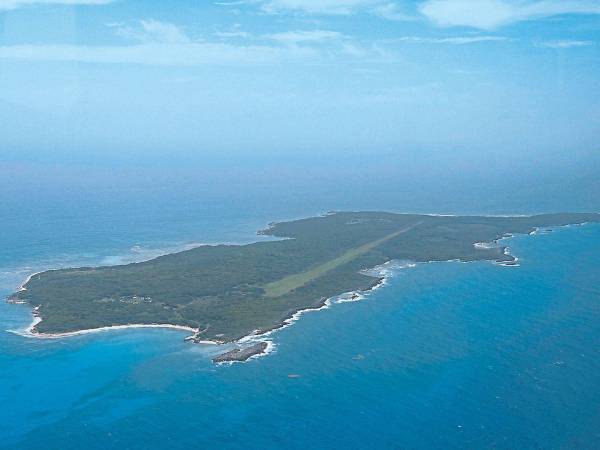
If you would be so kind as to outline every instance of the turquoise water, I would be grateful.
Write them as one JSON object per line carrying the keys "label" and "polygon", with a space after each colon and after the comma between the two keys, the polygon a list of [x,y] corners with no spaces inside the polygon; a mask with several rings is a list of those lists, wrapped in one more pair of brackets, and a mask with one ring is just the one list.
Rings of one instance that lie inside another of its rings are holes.
{"label": "turquoise water", "polygon": [[[511,251],[520,258],[520,267],[502,267],[487,263],[446,263],[424,264],[394,272],[387,285],[358,302],[335,304],[329,309],[303,315],[300,321],[274,335],[276,353],[243,364],[216,367],[209,362],[218,349],[184,342],[185,333],[171,330],[127,330],[56,340],[27,339],[4,330],[24,327],[32,320],[28,307],[0,303],[0,447],[14,449],[189,448],[507,448],[600,448],[600,225],[562,228],[549,233],[510,239]],[[31,270],[77,263],[112,263],[138,259],[201,241],[248,241],[269,219],[315,213],[322,205],[305,204],[253,214],[241,205],[211,205],[181,218],[180,211],[192,209],[182,201],[153,214],[145,201],[116,207],[109,200],[86,204],[83,210],[50,207],[36,225],[26,211],[14,212],[14,221],[1,224],[0,295],[8,294]]]}

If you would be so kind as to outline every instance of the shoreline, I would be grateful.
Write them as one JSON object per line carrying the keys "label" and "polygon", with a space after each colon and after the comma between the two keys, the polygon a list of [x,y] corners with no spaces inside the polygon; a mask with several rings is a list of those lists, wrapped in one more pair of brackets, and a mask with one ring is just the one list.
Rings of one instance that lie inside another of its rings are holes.
{"label": "shoreline", "polygon": [[[220,361],[216,364],[231,364],[237,362],[243,362],[265,356],[275,351],[276,346],[272,339],[264,339],[269,337],[274,333],[291,326],[300,319],[302,315],[306,313],[320,311],[326,309],[330,309],[333,304],[339,304],[343,303],[363,300],[369,294],[387,284],[387,281],[392,275],[375,275],[376,281],[369,288],[360,290],[346,292],[327,298],[323,298],[313,306],[301,309],[295,310],[279,323],[269,327],[259,330],[255,330],[249,334],[241,337],[231,342],[238,344],[251,344],[249,347],[255,346],[261,342],[267,344],[265,348],[259,351],[254,352],[247,359],[241,360]],[[416,267],[414,263],[409,263],[398,269]],[[342,301],[342,296],[348,296],[351,300]],[[385,264],[393,263],[393,260],[386,263]],[[367,270],[374,270],[374,268]]]}
{"label": "shoreline", "polygon": [[[261,340],[270,337],[273,333],[291,326],[301,318],[302,314],[330,308],[334,304],[349,303],[364,300],[368,294],[386,285],[392,274],[385,273],[385,266],[393,264],[397,260],[391,260],[377,266],[360,271],[377,279],[369,288],[362,290],[350,291],[327,298],[323,298],[312,306],[294,311],[278,323],[263,329],[257,329],[248,334],[228,342],[207,339],[203,340],[199,339],[200,330],[189,327],[170,324],[137,324],[117,325],[59,333],[37,333],[34,327],[42,321],[37,312],[37,307],[33,307],[33,322],[23,331],[11,330],[7,331],[29,338],[50,339],[56,339],[65,338],[108,331],[144,328],[160,328],[175,329],[193,333],[184,339],[196,344],[219,345],[230,343],[243,345],[248,344],[255,345],[261,342],[267,342],[267,347],[242,361],[223,361],[216,364],[243,362],[272,353],[275,349],[275,344],[270,340]],[[397,270],[416,267],[420,262],[404,261]],[[500,240],[514,237],[514,235],[505,235],[492,240],[489,244],[498,245]],[[30,279],[41,272],[32,273],[21,285],[18,291],[27,290],[25,286]],[[426,261],[420,263],[445,262],[466,262],[459,259],[454,259],[443,261]],[[518,264],[504,264],[500,261],[486,260],[494,264],[505,266],[518,266]]]}
{"label": "shoreline", "polygon": [[36,275],[43,273],[43,271],[39,271],[29,275],[25,280],[25,281],[20,284],[17,290],[17,292],[27,291],[25,290],[27,290],[26,286],[32,278]]}
{"label": "shoreline", "polygon": [[[192,333],[184,339],[199,344],[212,345],[235,344],[243,346],[236,348],[241,352],[253,346],[259,350],[250,353],[247,358],[217,361],[216,365],[243,362],[270,354],[275,351],[276,345],[269,337],[274,333],[290,326],[300,319],[303,313],[328,309],[333,305],[364,300],[372,292],[388,284],[388,280],[393,277],[392,273],[397,270],[415,267],[420,264],[439,262],[489,262],[495,265],[507,267],[519,267],[519,258],[511,254],[509,246],[504,246],[503,254],[512,258],[511,260],[495,260],[491,259],[467,261],[459,259],[422,261],[392,260],[371,268],[359,271],[375,278],[375,282],[367,289],[345,292],[328,298],[322,297],[319,301],[308,307],[294,310],[277,324],[253,331],[248,334],[230,341],[223,341],[206,339],[202,340],[200,336],[203,330],[181,325],[167,324],[131,324],[107,326],[61,333],[40,333],[35,331],[35,326],[39,324],[42,320],[38,312],[38,306],[32,309],[33,322],[23,330],[5,330],[23,337],[45,339],[58,339],[115,330],[121,330],[143,328],[158,328],[173,329]],[[477,248],[486,249],[500,246],[500,240],[514,238],[516,234],[505,234],[487,242],[476,242],[472,244]],[[546,234],[550,229],[536,227],[526,233],[518,233],[527,236]],[[26,290],[26,285],[34,276],[44,272],[38,272],[30,274],[23,283],[19,286],[18,291]],[[589,222],[575,224],[559,225],[551,229],[585,225]],[[399,267],[394,267],[391,271],[385,267],[401,261]],[[218,356],[222,356],[234,351],[230,350]]]}
{"label": "shoreline", "polygon": [[[12,333],[28,338],[49,339],[58,339],[111,331],[146,328],[156,328],[173,329],[192,333],[184,339],[196,344],[213,345],[223,345],[228,343],[239,344],[250,344],[255,345],[265,341],[266,347],[242,360],[220,361],[215,364],[230,364],[236,362],[243,362],[270,354],[275,350],[275,343],[269,339],[263,340],[276,332],[289,327],[299,320],[303,314],[328,309],[334,304],[350,303],[364,300],[367,295],[388,284],[388,280],[392,277],[385,267],[394,264],[397,260],[391,260],[372,268],[362,270],[361,272],[377,279],[368,289],[350,291],[327,298],[323,298],[310,307],[295,310],[278,323],[263,329],[258,329],[229,342],[206,339],[202,340],[198,337],[202,330],[180,325],[168,324],[136,324],[116,325],[59,333],[40,333],[35,331],[35,327],[43,320],[38,313],[38,307],[34,307],[32,311],[33,319],[32,323],[23,331],[15,330],[6,330]],[[394,270],[401,270],[415,267],[419,264],[438,262],[468,262],[458,259],[441,261],[426,261],[422,262],[404,261]],[[30,279],[41,272],[37,272],[30,275],[19,287],[19,291],[26,290],[25,286]],[[514,234],[497,238],[489,243],[497,245],[500,240],[514,237]],[[500,261],[486,260],[494,264],[505,266],[518,266],[518,264],[504,264]]]}
{"label": "shoreline", "polygon": [[[42,318],[39,316],[38,307],[34,307],[32,311],[33,316],[33,320],[30,325],[23,330],[5,330],[7,331],[27,338],[48,339],[58,339],[84,335],[104,332],[117,330],[121,330],[145,328],[156,328],[171,329],[189,332],[193,335],[197,334],[199,330],[194,328],[180,325],[168,324],[134,324],[116,325],[58,333],[40,333],[35,330],[35,326],[42,322]],[[208,343],[206,341],[202,343]],[[215,345],[216,343],[211,341]]]}

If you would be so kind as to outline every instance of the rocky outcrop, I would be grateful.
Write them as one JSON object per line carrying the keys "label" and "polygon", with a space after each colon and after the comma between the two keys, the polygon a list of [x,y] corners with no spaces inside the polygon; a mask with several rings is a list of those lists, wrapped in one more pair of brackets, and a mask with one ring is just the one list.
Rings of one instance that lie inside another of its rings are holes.
{"label": "rocky outcrop", "polygon": [[232,350],[213,358],[213,363],[234,362],[242,362],[248,360],[250,357],[261,354],[265,352],[268,346],[268,342],[259,342],[253,345],[242,349],[238,348]]}

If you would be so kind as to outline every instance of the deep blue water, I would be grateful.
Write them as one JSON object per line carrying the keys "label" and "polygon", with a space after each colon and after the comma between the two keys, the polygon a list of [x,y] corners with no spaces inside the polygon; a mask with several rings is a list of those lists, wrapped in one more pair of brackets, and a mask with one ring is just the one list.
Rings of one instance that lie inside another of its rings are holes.
{"label": "deep blue water", "polygon": [[[502,267],[487,263],[429,263],[396,271],[388,284],[359,302],[336,304],[325,310],[304,315],[298,322],[274,335],[276,353],[244,364],[216,367],[209,362],[217,349],[185,343],[181,332],[168,330],[130,330],[55,340],[27,339],[4,330],[24,327],[32,320],[27,307],[0,303],[0,447],[14,449],[189,448],[505,448],[600,448],[600,225],[585,225],[533,236],[520,236],[510,240],[511,251],[520,258],[520,267]],[[316,187],[286,195],[257,187],[251,201],[211,185],[194,192],[168,185],[152,190],[143,183],[133,183],[137,188],[96,188],[94,195],[71,186],[43,189],[43,179],[22,196],[5,196],[0,227],[0,295],[7,295],[33,270],[75,264],[108,264],[144,258],[196,242],[251,241],[256,230],[271,220],[308,215],[334,209],[364,208],[370,196],[352,197],[335,190],[315,201]],[[510,210],[509,199],[501,199],[482,213]],[[385,198],[372,201],[376,208],[403,209]],[[422,208],[433,212],[433,200]],[[477,210],[470,202],[462,210]]]}

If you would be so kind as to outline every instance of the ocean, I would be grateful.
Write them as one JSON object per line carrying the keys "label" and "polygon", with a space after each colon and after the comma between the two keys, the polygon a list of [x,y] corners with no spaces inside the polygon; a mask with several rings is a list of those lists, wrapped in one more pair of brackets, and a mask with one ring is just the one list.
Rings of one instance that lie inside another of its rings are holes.
{"label": "ocean", "polygon": [[[399,448],[600,449],[600,224],[559,228],[532,236],[517,236],[506,241],[521,265],[507,268],[486,262],[421,264],[391,270],[387,284],[356,302],[333,303],[329,309],[303,314],[296,323],[274,334],[275,352],[242,364],[215,366],[209,361],[219,350],[213,346],[187,344],[184,332],[160,328],[114,331],[55,340],[28,339],[8,331],[26,327],[32,321],[29,307],[0,302],[0,449],[160,449],[164,448],[329,449]],[[259,238],[254,234],[268,222],[318,214],[333,209],[383,209],[414,212],[499,213],[537,212],[569,210],[568,194],[541,202],[492,189],[480,194],[487,201],[478,205],[472,196],[458,196],[450,207],[432,191],[415,198],[396,184],[371,184],[351,179],[294,184],[278,178],[284,188],[271,190],[273,180],[237,185],[212,178],[196,183],[183,176],[125,177],[120,174],[79,175],[67,180],[58,169],[25,186],[5,186],[0,207],[0,297],[11,293],[31,272],[54,267],[120,263],[141,260],[203,242],[249,242]]]}

